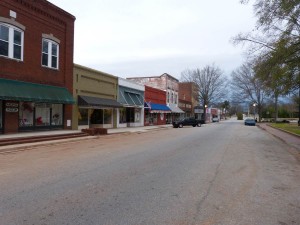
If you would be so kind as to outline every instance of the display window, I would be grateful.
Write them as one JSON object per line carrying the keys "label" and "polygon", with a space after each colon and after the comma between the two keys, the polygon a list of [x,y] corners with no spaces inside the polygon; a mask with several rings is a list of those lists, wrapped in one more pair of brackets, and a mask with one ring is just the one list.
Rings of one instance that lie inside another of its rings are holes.
{"label": "display window", "polygon": [[112,109],[94,109],[91,115],[91,124],[110,124],[111,126],[112,122]]}
{"label": "display window", "polygon": [[50,126],[50,118],[51,104],[43,103],[36,103],[35,106],[35,122],[36,126]]}
{"label": "display window", "polygon": [[51,124],[54,125],[63,125],[63,105],[61,104],[52,104],[52,112],[51,110],[52,115],[52,119]]}
{"label": "display window", "polygon": [[20,102],[19,107],[19,127],[31,127],[35,124],[33,122],[34,114],[34,103],[30,102]]}
{"label": "display window", "polygon": [[135,122],[140,122],[141,120],[141,109],[135,109]]}
{"label": "display window", "polygon": [[119,111],[119,122],[120,124],[125,123],[126,123],[126,108],[120,108]]}
{"label": "display window", "polygon": [[78,113],[78,125],[88,125],[89,123],[88,119],[89,119],[88,113],[88,109],[83,108],[79,108]]}
{"label": "display window", "polygon": [[104,124],[112,124],[112,109],[104,109]]}

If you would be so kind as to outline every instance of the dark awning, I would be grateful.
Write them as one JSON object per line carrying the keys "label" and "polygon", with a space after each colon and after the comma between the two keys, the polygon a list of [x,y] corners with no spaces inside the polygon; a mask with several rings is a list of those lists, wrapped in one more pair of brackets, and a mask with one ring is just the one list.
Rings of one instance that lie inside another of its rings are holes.
{"label": "dark awning", "polygon": [[115,100],[111,99],[97,98],[98,97],[84,96],[80,95],[79,97],[78,95],[78,106],[80,106],[92,108],[122,108],[122,105]]}
{"label": "dark awning", "polygon": [[25,101],[34,102],[51,103],[55,103],[72,104],[75,102],[72,96],[66,88],[54,86],[33,83],[4,79],[0,79],[0,100],[8,100]]}

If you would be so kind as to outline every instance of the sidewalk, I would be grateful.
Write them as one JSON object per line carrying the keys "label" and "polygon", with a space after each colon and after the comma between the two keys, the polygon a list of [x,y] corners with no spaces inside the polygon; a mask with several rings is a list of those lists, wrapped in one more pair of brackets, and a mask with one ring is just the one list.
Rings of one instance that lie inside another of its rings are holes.
{"label": "sidewalk", "polygon": [[276,137],[280,139],[287,144],[293,147],[297,150],[300,151],[300,137],[289,133],[272,127],[265,123],[257,123],[257,126],[271,134]]}
{"label": "sidewalk", "polygon": [[[28,143],[21,144],[17,144],[2,146],[0,146],[0,153],[7,153],[16,151],[37,146],[49,145],[54,144],[68,142],[81,140],[88,139],[98,138],[100,136],[84,136],[86,137],[69,138],[57,140],[44,141]],[[82,132],[78,130],[58,130],[56,131],[48,131],[30,132],[26,132],[14,134],[6,134],[0,135],[0,142],[9,139],[14,139],[30,137],[41,137],[57,135],[72,134],[77,134]],[[142,132],[147,132],[151,130],[160,129],[167,129],[173,126],[169,124],[167,125],[149,126],[137,127],[115,128],[108,129],[108,135],[114,134]]]}

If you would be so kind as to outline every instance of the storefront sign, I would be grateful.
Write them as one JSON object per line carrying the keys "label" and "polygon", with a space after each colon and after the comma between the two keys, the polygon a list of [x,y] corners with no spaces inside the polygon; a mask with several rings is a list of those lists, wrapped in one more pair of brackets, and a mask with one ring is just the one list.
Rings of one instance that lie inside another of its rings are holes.
{"label": "storefront sign", "polygon": [[18,108],[6,108],[6,112],[9,112],[14,113],[19,111]]}
{"label": "storefront sign", "polygon": [[19,104],[18,103],[14,103],[8,102],[4,105],[6,105],[6,107],[11,107],[18,108],[19,106]]}

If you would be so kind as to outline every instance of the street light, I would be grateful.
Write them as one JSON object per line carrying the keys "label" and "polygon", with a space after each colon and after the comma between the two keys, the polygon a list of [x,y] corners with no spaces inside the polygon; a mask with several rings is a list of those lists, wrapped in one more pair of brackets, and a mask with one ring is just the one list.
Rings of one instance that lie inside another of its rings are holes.
{"label": "street light", "polygon": [[253,104],[254,110],[254,118],[256,121],[255,117],[256,111],[255,113],[255,108],[257,104],[255,103]]}

